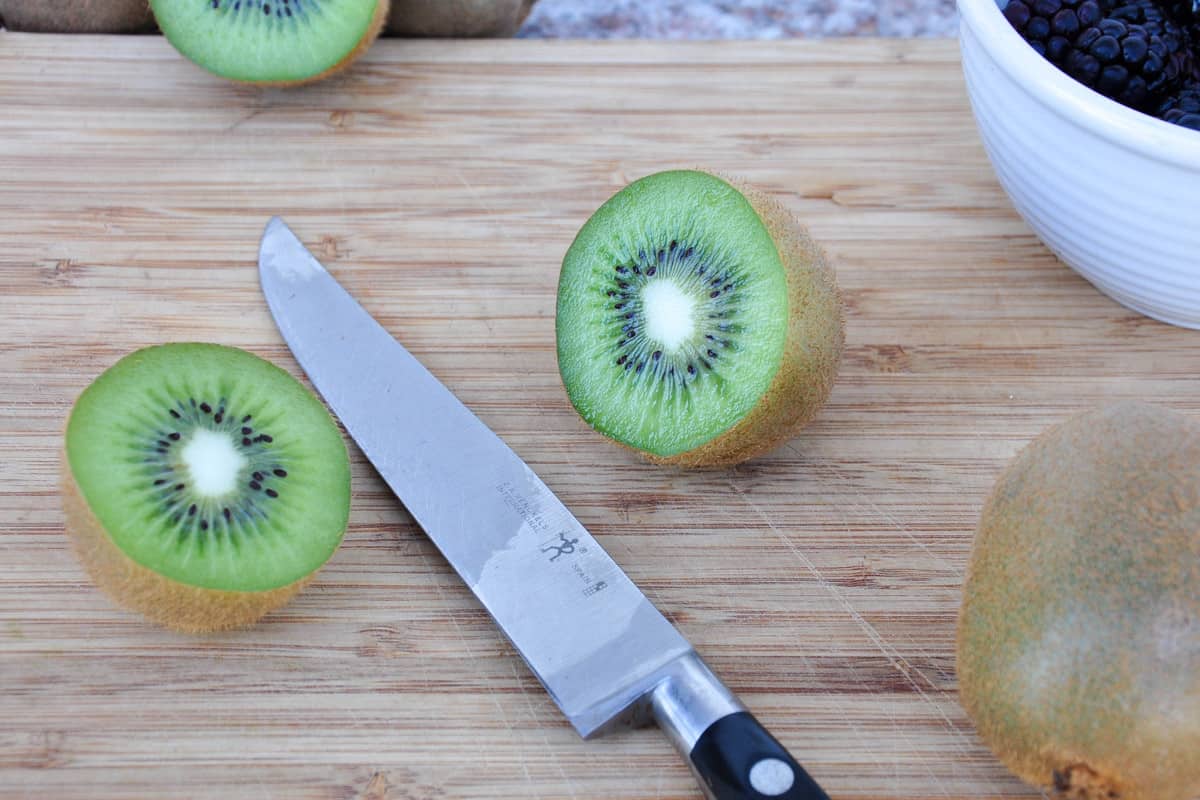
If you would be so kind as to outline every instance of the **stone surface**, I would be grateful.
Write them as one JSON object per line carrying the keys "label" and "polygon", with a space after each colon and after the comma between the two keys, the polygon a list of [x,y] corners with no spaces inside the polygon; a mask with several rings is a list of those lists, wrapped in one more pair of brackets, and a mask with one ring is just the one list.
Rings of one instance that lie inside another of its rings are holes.
{"label": "stone surface", "polygon": [[957,21],[954,0],[540,0],[518,35],[529,38],[650,38],[673,39],[765,39],[834,36],[877,36],[912,37],[957,35]]}

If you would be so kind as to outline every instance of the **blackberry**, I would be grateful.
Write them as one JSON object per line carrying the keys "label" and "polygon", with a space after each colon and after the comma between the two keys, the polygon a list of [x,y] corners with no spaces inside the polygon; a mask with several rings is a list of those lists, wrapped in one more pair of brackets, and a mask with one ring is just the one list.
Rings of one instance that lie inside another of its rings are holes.
{"label": "blackberry", "polygon": [[1157,116],[1174,124],[1200,131],[1200,81],[1187,86],[1174,95],[1166,99],[1159,107]]}
{"label": "blackberry", "polygon": [[1099,0],[1010,0],[1002,12],[1013,27],[1038,53],[1057,65],[1061,62],[1071,43],[1081,30],[1097,23],[1103,16]]}
{"label": "blackberry", "polygon": [[1186,26],[1195,21],[1200,21],[1200,0],[1164,0],[1164,9],[1169,17],[1178,24]]}

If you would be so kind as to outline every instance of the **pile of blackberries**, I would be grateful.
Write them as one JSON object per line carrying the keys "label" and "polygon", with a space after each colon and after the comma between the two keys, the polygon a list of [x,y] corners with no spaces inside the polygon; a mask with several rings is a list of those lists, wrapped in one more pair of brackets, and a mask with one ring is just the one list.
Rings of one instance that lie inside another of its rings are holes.
{"label": "pile of blackberries", "polygon": [[1118,102],[1167,121],[1200,131],[1200,0],[1010,0],[1002,12],[1017,31],[1038,52],[1077,81]]}

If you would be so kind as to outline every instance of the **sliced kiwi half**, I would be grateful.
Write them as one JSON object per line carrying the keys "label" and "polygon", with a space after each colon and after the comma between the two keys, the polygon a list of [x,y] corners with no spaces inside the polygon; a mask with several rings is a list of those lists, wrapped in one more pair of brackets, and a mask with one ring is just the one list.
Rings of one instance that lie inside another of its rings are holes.
{"label": "sliced kiwi half", "polygon": [[345,68],[371,45],[387,18],[389,0],[149,0],[159,27],[170,42],[185,56],[211,73],[234,80],[262,85],[293,85],[315,81]]}
{"label": "sliced kiwi half", "polygon": [[350,478],[347,448],[326,407],[287,372],[244,350],[211,344],[175,343],[142,349],[121,359],[81,393],[70,414],[65,436],[64,489],[67,530],[88,573],[115,600],[168,627],[188,631],[207,631],[247,625],[288,601],[330,557],[343,537],[349,513]]}
{"label": "sliced kiwi half", "polygon": [[701,171],[669,171],[639,179],[613,196],[586,222],[566,254],[559,279],[556,319],[558,362],[567,395],[584,420],[600,432],[656,461],[690,466],[735,463],[765,452],[808,422],[829,397],[844,342],[841,303],[833,272],[819,246],[780,204],[747,186]]}

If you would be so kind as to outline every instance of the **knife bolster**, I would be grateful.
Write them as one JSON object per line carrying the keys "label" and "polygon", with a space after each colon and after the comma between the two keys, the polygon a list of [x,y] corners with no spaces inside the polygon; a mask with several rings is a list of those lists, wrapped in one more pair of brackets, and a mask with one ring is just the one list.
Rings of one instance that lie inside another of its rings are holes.
{"label": "knife bolster", "polygon": [[745,710],[734,694],[718,680],[696,653],[692,652],[680,657],[667,668],[665,678],[650,692],[649,701],[654,718],[679,752],[687,758],[703,733],[721,718]]}

